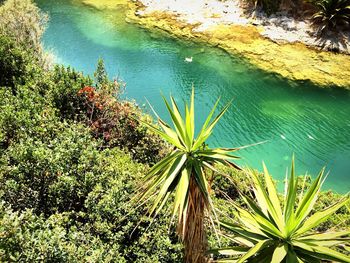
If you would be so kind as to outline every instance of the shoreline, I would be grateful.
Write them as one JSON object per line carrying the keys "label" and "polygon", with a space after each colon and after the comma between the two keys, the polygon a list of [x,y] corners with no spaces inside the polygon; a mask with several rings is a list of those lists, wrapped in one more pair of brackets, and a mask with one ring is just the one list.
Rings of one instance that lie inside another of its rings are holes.
{"label": "shoreline", "polygon": [[179,20],[183,21],[188,24],[199,24],[196,30],[200,32],[204,32],[214,26],[226,25],[255,26],[262,36],[279,43],[301,43],[310,47],[326,51],[338,48],[339,52],[350,55],[350,30],[344,33],[342,45],[337,41],[340,46],[336,47],[336,43],[331,44],[331,41],[336,42],[336,37],[328,38],[323,41],[317,40],[317,35],[310,20],[299,20],[289,16],[285,13],[280,12],[267,17],[263,12],[254,12],[249,17],[246,11],[242,8],[239,0],[228,0],[224,1],[214,0],[208,0],[202,1],[196,0],[189,3],[184,0],[170,0],[166,1],[146,0],[138,0],[140,4],[144,7],[143,10],[138,10],[138,15],[143,16],[147,16],[154,12],[162,12],[174,15]]}
{"label": "shoreline", "polygon": [[[298,42],[288,43],[283,43],[269,39],[263,35],[261,27],[250,24],[247,19],[241,18],[238,7],[232,5],[235,1],[222,2],[217,0],[207,0],[212,3],[220,2],[221,6],[208,6],[214,11],[204,16],[203,14],[193,17],[192,14],[196,8],[201,8],[205,3],[197,0],[182,6],[183,0],[174,0],[166,1],[144,0],[133,1],[125,0],[82,0],[83,3],[101,10],[106,9],[113,9],[112,4],[116,7],[122,5],[126,5],[126,20],[130,23],[135,23],[147,30],[158,30],[172,37],[183,39],[205,44],[223,49],[230,55],[242,57],[252,64],[265,71],[278,74],[287,79],[294,81],[308,81],[323,87],[337,87],[350,90],[350,55],[319,50]],[[231,3],[232,12],[227,14],[229,18],[238,20],[237,24],[228,23],[227,18],[214,16],[217,9],[222,11],[222,4]],[[173,12],[165,11],[171,7],[179,11]],[[183,14],[178,12],[182,10]]]}

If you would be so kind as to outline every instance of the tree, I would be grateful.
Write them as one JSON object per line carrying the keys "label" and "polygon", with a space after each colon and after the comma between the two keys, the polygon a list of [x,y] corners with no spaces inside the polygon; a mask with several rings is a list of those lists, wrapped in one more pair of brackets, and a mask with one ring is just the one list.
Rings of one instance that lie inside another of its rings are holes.
{"label": "tree", "polygon": [[204,220],[206,212],[209,218],[213,223],[213,206],[210,194],[210,180],[208,180],[208,171],[215,171],[214,165],[219,163],[240,169],[239,167],[229,160],[239,158],[230,154],[240,148],[219,148],[211,149],[204,143],[212,133],[214,127],[229,107],[229,104],[225,106],[221,112],[212,120],[213,115],[218,104],[219,99],[215,104],[196,138],[194,136],[195,131],[194,110],[194,91],[192,90],[190,106],[185,105],[185,117],[183,118],[173,97],[171,97],[171,104],[163,97],[166,106],[174,126],[173,128],[158,117],[158,121],[160,128],[151,124],[145,123],[149,128],[164,139],[173,146],[172,152],[152,167],[144,178],[143,183],[136,197],[139,203],[146,202],[153,198],[152,204],[148,211],[150,215],[156,216],[174,192],[174,203],[172,211],[173,218],[177,214],[178,218],[177,231],[184,244],[185,250],[185,262],[191,263],[204,262],[208,260],[204,253],[207,249],[207,244]]}
{"label": "tree", "polygon": [[41,41],[49,17],[44,13],[30,0],[6,0],[3,5],[0,5],[0,34],[8,36],[15,41],[16,45],[30,54],[31,60],[35,60],[46,69],[51,67],[52,62],[48,54],[44,50],[42,46]]}
{"label": "tree", "polygon": [[229,232],[234,234],[233,240],[240,246],[219,249],[211,251],[224,255],[231,256],[233,262],[271,262],[275,263],[316,262],[323,260],[335,262],[350,262],[350,257],[328,247],[334,246],[343,247],[349,244],[350,236],[350,231],[346,231],[319,233],[311,230],[332,216],[336,211],[350,201],[349,196],[346,196],[334,204],[323,210],[311,214],[324,180],[324,169],[322,169],[315,181],[311,185],[306,193],[303,185],[299,195],[298,193],[297,180],[294,173],[294,159],[293,159],[289,183],[286,179],[286,191],[284,195],[284,206],[281,205],[276,189],[266,167],[264,165],[264,172],[265,184],[262,184],[257,175],[251,172],[253,184],[253,188],[256,200],[252,199],[246,195],[242,195],[243,202],[250,210],[241,208],[239,204],[232,203],[236,209],[235,215],[236,219],[240,223],[234,224],[226,222],[221,222],[221,225]]}
{"label": "tree", "polygon": [[97,66],[96,70],[94,74],[96,85],[99,89],[102,86],[110,84],[109,83],[109,81],[107,73],[105,67],[104,60],[101,58],[99,58],[97,65]]}

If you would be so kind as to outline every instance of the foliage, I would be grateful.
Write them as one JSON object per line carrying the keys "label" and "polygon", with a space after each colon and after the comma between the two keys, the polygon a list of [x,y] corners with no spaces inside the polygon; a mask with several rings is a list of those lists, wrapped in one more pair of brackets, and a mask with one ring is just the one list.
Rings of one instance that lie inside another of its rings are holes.
{"label": "foliage", "polygon": [[278,11],[280,6],[281,0],[247,0],[245,1],[249,4],[253,4],[255,9],[261,8],[264,12],[269,15]]}
{"label": "foliage", "polygon": [[[149,227],[149,221],[145,220],[140,225],[139,221],[142,211],[138,211],[128,203],[138,178],[143,172],[143,166],[134,164],[129,156],[116,149],[112,151],[108,149],[92,158],[90,173],[90,178],[81,179],[79,182],[90,181],[92,190],[85,194],[83,207],[80,211],[66,209],[66,212],[55,213],[45,217],[36,214],[29,210],[20,210],[16,212],[8,208],[8,203],[3,203],[0,207],[0,262],[7,262],[19,259],[23,262],[34,262],[39,261],[52,262],[181,262],[181,246],[176,240],[173,229],[169,234],[168,226],[171,217],[163,217],[158,223]],[[74,184],[74,180],[64,180],[66,181],[56,188],[62,202],[70,202],[71,196],[60,191]],[[81,192],[85,188],[81,184],[76,191]],[[150,231],[145,233],[148,227]]]}
{"label": "foliage", "polygon": [[330,32],[335,32],[337,33],[342,32],[348,29],[350,25],[350,0],[276,0],[245,0],[251,6],[253,3],[255,10],[259,8],[263,10],[268,15],[279,12],[288,12],[292,15],[296,16],[300,15],[306,19],[310,18],[317,27],[321,36]]}
{"label": "foliage", "polygon": [[36,90],[32,90],[26,86],[16,86],[16,94],[15,94],[6,88],[0,88],[0,108],[1,112],[0,119],[0,145],[2,149],[7,149],[12,144],[18,142],[21,138],[34,135],[35,132],[40,132],[40,124],[47,121],[51,118],[54,118],[54,113],[49,107],[50,104],[46,101],[44,97],[39,95]]}
{"label": "foliage", "polygon": [[88,76],[84,76],[82,73],[78,72],[70,67],[65,67],[62,65],[56,65],[51,72],[50,76],[51,86],[49,90],[50,98],[53,102],[53,106],[58,109],[61,119],[67,119],[75,121],[82,121],[85,114],[86,108],[86,104],[85,99],[78,95],[79,90],[80,90],[86,86],[90,86],[93,84],[93,80]]}
{"label": "foliage", "polygon": [[238,246],[215,250],[218,253],[231,256],[239,262],[318,262],[321,260],[329,260],[339,262],[350,262],[350,257],[335,250],[328,248],[330,247],[347,245],[350,239],[350,231],[334,231],[323,233],[315,232],[311,230],[329,218],[339,209],[349,202],[349,197],[347,196],[323,210],[310,215],[317,199],[322,185],[324,181],[324,169],[322,169],[318,176],[305,193],[303,187],[298,197],[298,181],[294,173],[294,160],[293,160],[289,182],[286,180],[286,191],[284,197],[284,205],[282,208],[276,189],[268,172],[264,165],[264,177],[267,191],[255,174],[251,173],[256,201],[245,195],[242,198],[251,211],[248,211],[233,203],[236,210],[235,214],[240,223],[236,224],[222,222],[221,225],[230,232],[234,234],[233,240],[241,245]]}
{"label": "foliage", "polygon": [[215,164],[222,164],[238,168],[229,160],[237,158],[229,153],[239,149],[230,149],[222,148],[210,149],[205,143],[211,134],[216,124],[226,111],[229,105],[226,105],[222,111],[212,120],[213,115],[220,100],[218,100],[209,114],[196,139],[195,137],[194,106],[194,90],[192,90],[190,106],[185,105],[185,117],[181,116],[179,109],[173,97],[171,97],[171,104],[163,97],[166,106],[171,117],[174,128],[169,125],[158,117],[158,122],[161,128],[156,127],[146,122],[143,123],[174,147],[173,151],[151,168],[144,178],[140,191],[136,198],[140,202],[148,201],[152,196],[156,196],[149,210],[149,213],[156,216],[166,203],[172,193],[175,193],[174,200],[174,205],[172,211],[173,217],[178,214],[178,232],[185,244],[185,262],[203,262],[201,254],[206,247],[206,239],[203,221],[205,209],[209,212],[214,210],[210,194],[210,184],[206,176],[206,170],[215,172]]}
{"label": "foliage", "polygon": [[50,65],[51,61],[48,59],[48,55],[44,51],[41,44],[41,40],[48,18],[48,16],[42,12],[40,10],[31,0],[7,0],[0,8],[0,34],[11,37],[16,43],[19,46],[31,54],[31,59],[38,61],[40,65],[46,68]]}
{"label": "foliage", "polygon": [[[8,0],[0,9],[0,153],[0,262],[181,262],[183,248],[176,235],[176,229],[169,226],[173,216],[166,212],[171,208],[169,204],[165,204],[156,221],[144,216],[143,210],[133,206],[131,201],[143,175],[149,171],[147,165],[137,164],[134,160],[151,164],[160,160],[169,148],[167,143],[148,124],[152,122],[151,117],[142,113],[135,103],[121,100],[120,96],[123,85],[117,80],[112,82],[102,77],[103,81],[94,86],[94,80],[69,67],[58,66],[49,69],[40,41],[45,26],[46,16],[28,0]],[[213,180],[214,202],[218,209],[232,215],[233,209],[222,197],[228,195],[241,203],[237,188],[246,193],[251,193],[249,182],[241,179],[245,174],[234,169],[216,167],[233,178],[218,176]],[[342,208],[336,216],[329,219],[316,229],[324,231],[331,228],[349,224],[349,209]],[[324,193],[316,207],[321,209],[340,197],[330,193]],[[213,232],[208,237],[213,247],[218,246]],[[100,61],[100,76],[108,76]],[[211,151],[205,146],[200,144],[201,151]],[[236,183],[233,187],[230,180]]]}
{"label": "foliage", "polygon": [[216,197],[220,199],[230,199],[235,200],[240,199],[240,193],[251,194],[252,190],[250,186],[250,179],[246,175],[247,171],[243,168],[243,170],[239,170],[234,168],[221,165],[217,167],[218,172],[216,172],[214,178],[213,177],[212,189]]}
{"label": "foliage", "polygon": [[[156,225],[149,226],[149,219],[139,222],[142,212],[138,211],[128,204],[136,184],[146,168],[136,164],[125,154],[100,137],[89,123],[88,109],[94,102],[90,101],[86,95],[78,91],[93,84],[92,79],[68,67],[58,66],[49,71],[34,60],[23,60],[24,71],[20,75],[21,79],[12,82],[14,92],[8,88],[9,83],[4,83],[0,91],[0,262],[20,261],[25,262],[180,262],[182,246],[178,243],[174,229],[168,229],[170,217],[165,215]],[[117,138],[121,141],[137,137],[133,142],[134,151],[133,156],[148,161],[157,160],[160,147],[166,148],[162,142],[142,124],[137,123],[135,129],[125,129],[122,124],[118,128],[126,130]],[[14,46],[7,49],[1,59],[13,58],[21,48],[17,48],[17,42],[1,32],[0,38]],[[96,102],[103,97],[119,107],[128,103],[115,98],[104,85],[96,98]],[[149,120],[131,101],[125,108],[129,111],[127,117],[132,115]],[[13,59],[12,69],[20,68],[21,59]],[[126,115],[115,112],[109,116],[115,118]],[[108,82],[108,88],[116,84]],[[30,55],[32,50],[24,50]],[[144,233],[148,227],[150,232]],[[7,45],[2,45],[3,51]],[[143,150],[144,146],[149,152]]]}
{"label": "foliage", "polygon": [[168,151],[168,146],[156,135],[152,132],[143,124],[133,118],[148,120],[151,118],[144,114],[133,102],[121,100],[120,95],[123,84],[117,81],[104,83],[97,88],[93,87],[93,80],[70,68],[65,68],[62,66],[56,66],[51,75],[52,87],[49,92],[53,101],[54,107],[58,109],[62,119],[67,119],[81,122],[90,127],[91,132],[95,138],[103,139],[104,147],[112,148],[117,146],[128,150],[132,155],[134,160],[139,162],[152,164],[158,161]]}
{"label": "foliage", "polygon": [[131,152],[134,159],[140,162],[152,164],[160,160],[169,147],[157,135],[152,132],[141,122],[137,121],[139,119],[148,119],[133,102],[118,100],[119,95],[122,83],[116,81],[112,83],[110,81],[104,80],[102,84],[100,83],[97,88],[90,86],[86,86],[78,91],[77,96],[84,102],[81,108],[85,110],[82,114],[84,122],[90,127],[95,137],[103,139],[107,147],[119,147],[124,148]]}
{"label": "foliage", "polygon": [[96,83],[96,85],[99,89],[102,86],[108,85],[109,83],[109,81],[105,67],[104,60],[101,58],[99,58],[98,61],[95,73],[94,74],[95,79]]}
{"label": "foliage", "polygon": [[16,83],[23,83],[23,76],[26,72],[26,67],[27,61],[26,63],[27,58],[24,51],[17,47],[14,41],[10,38],[6,36],[0,35],[0,69],[1,67],[0,76],[0,86],[6,87],[10,87],[13,89]]}
{"label": "foliage", "polygon": [[319,30],[322,34],[329,30],[334,31],[341,31],[341,29],[350,26],[350,0],[320,0],[313,2],[317,9],[317,13],[313,14],[312,18],[315,24],[319,25]]}
{"label": "foliage", "polygon": [[89,131],[84,126],[65,123],[55,122],[43,123],[39,126],[43,133],[42,135],[36,134],[26,138],[20,139],[19,142],[10,146],[3,157],[3,165],[0,179],[1,183],[0,189],[4,192],[3,199],[11,204],[13,208],[17,210],[28,208],[32,208],[35,212],[49,215],[53,213],[74,210],[79,212],[82,208],[87,194],[98,181],[98,176],[94,175],[94,168],[97,164],[95,158],[98,153],[98,143],[92,141]]}

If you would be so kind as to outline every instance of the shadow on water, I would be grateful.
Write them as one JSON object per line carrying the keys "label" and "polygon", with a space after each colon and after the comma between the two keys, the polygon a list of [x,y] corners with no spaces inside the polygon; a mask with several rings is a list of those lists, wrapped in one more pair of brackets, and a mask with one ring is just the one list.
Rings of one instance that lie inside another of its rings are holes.
{"label": "shadow on water", "polygon": [[[221,97],[221,107],[233,98],[233,104],[218,126],[210,142],[213,146],[240,146],[267,140],[267,143],[246,149],[239,153],[244,159],[240,162],[261,169],[261,161],[264,160],[275,179],[283,180],[286,169],[290,164],[292,154],[296,153],[297,171],[301,174],[308,172],[314,175],[325,164],[331,172],[326,183],[326,188],[332,188],[340,192],[350,191],[349,169],[350,149],[350,91],[335,89],[322,89],[307,83],[295,83],[257,69],[240,59],[228,56],[224,51],[196,44],[174,40],[155,33],[147,32],[133,25],[125,23],[122,10],[111,12],[99,11],[73,3],[69,0],[51,1],[38,0],[39,6],[50,14],[50,23],[44,38],[44,45],[53,51],[59,63],[70,65],[89,74],[93,72],[98,58],[103,57],[111,77],[118,75],[127,83],[126,97],[135,99],[141,106],[148,99],[161,116],[165,116],[165,108],[160,98],[161,91],[164,95],[173,94],[178,102],[188,100],[192,84],[195,84],[197,123],[201,124],[217,98]],[[193,56],[193,63],[186,63],[183,58]]]}

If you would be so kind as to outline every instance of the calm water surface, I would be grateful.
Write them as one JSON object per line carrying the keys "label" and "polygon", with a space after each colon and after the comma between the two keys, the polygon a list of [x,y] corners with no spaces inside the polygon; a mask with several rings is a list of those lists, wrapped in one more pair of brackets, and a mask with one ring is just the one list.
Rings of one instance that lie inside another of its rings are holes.
{"label": "calm water surface", "polygon": [[[50,15],[50,22],[44,37],[44,45],[55,54],[57,62],[72,66],[77,69],[89,74],[93,73],[98,58],[103,56],[111,78],[118,75],[127,83],[125,96],[130,99],[135,99],[139,105],[143,105],[147,98],[162,117],[167,115],[159,94],[174,95],[179,103],[189,99],[192,83],[195,87],[197,123],[201,124],[217,98],[221,96],[221,106],[233,99],[233,104],[218,126],[209,143],[213,146],[240,146],[267,140],[264,144],[240,151],[241,163],[261,170],[261,161],[265,162],[275,179],[283,180],[287,168],[290,164],[292,153],[296,155],[297,172],[301,174],[308,173],[315,175],[321,167],[326,165],[330,173],[324,188],[330,188],[343,193],[350,190],[350,92],[336,89],[323,89],[304,83],[294,83],[257,69],[239,58],[233,58],[220,50],[186,42],[181,42],[148,32],[124,22],[122,10],[111,12],[99,11],[83,6],[74,0],[63,0],[53,1],[37,0],[38,5]],[[193,57],[193,63],[184,63],[184,57]]]}

